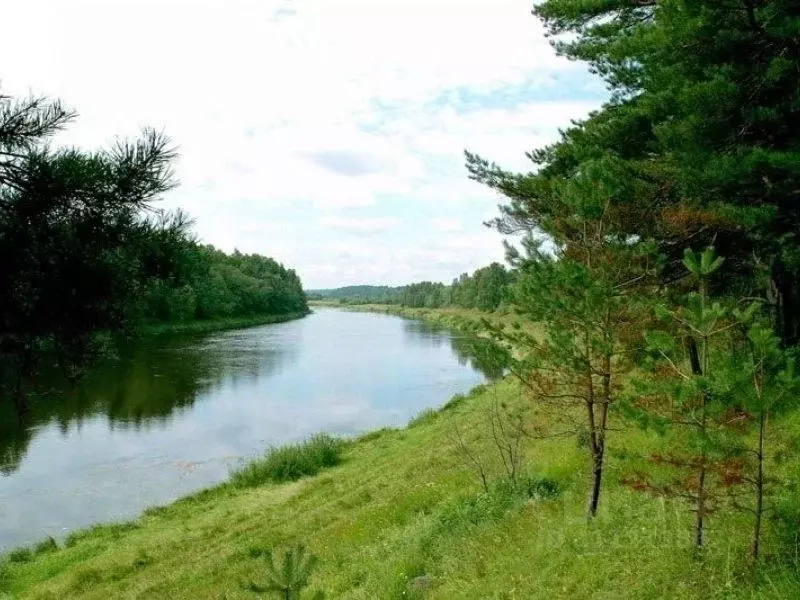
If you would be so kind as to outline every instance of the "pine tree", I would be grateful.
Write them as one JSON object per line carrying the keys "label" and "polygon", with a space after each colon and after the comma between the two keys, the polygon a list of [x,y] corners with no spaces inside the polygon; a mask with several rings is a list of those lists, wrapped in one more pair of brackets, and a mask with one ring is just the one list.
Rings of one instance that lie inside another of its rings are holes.
{"label": "pine tree", "polygon": [[[610,412],[616,400],[620,377],[630,366],[625,352],[635,311],[632,298],[653,274],[649,245],[619,231],[629,217],[627,202],[635,191],[620,184],[616,158],[606,155],[585,164],[579,169],[551,167],[533,175],[517,178],[514,183],[541,191],[526,208],[533,223],[546,237],[546,246],[530,235],[524,243],[523,254],[511,247],[509,256],[518,269],[517,283],[511,288],[510,297],[518,313],[537,325],[540,335],[483,324],[495,341],[511,371],[526,385],[541,410],[556,404],[560,407],[554,411],[570,422],[562,433],[585,432],[588,440],[591,485],[587,513],[595,517],[599,506],[606,454]],[[467,155],[473,178],[513,194],[505,184],[514,179],[476,156]],[[495,224],[501,229],[510,223],[505,220]]]}
{"label": "pine tree", "polygon": [[760,313],[758,304],[753,303],[745,310],[734,311],[740,324],[741,350],[733,355],[729,365],[728,375],[735,390],[742,415],[746,416],[748,424],[754,431],[752,435],[743,437],[741,451],[746,458],[743,481],[750,489],[749,498],[734,498],[736,507],[753,515],[753,532],[751,538],[750,557],[754,565],[760,558],[764,516],[770,512],[769,500],[775,487],[780,484],[779,478],[769,473],[771,438],[771,420],[777,415],[797,407],[796,395],[800,388],[800,381],[796,374],[796,354],[781,347],[780,340]]}
{"label": "pine tree", "polygon": [[694,542],[697,549],[704,547],[707,518],[742,480],[743,463],[738,451],[746,417],[736,393],[738,386],[727,370],[732,358],[730,343],[737,326],[731,307],[709,297],[710,280],[724,263],[710,248],[701,253],[685,252],[684,264],[695,284],[695,290],[685,295],[674,308],[663,304],[657,305],[655,310],[662,323],[661,327],[646,332],[647,346],[652,358],[644,363],[649,372],[648,378],[637,381],[633,396],[627,404],[628,412],[642,424],[668,434],[672,448],[666,453],[650,453],[649,460],[654,468],[626,479],[634,488],[685,500],[692,504],[695,515]]}
{"label": "pine tree", "polygon": [[[317,557],[308,552],[304,545],[300,544],[284,550],[281,558],[277,561],[273,552],[268,552],[266,556],[267,564],[266,568],[267,584],[263,589],[272,593],[277,597],[286,600],[296,600],[300,597],[300,593],[309,585],[309,581],[317,562]],[[254,584],[253,588],[262,589]]]}

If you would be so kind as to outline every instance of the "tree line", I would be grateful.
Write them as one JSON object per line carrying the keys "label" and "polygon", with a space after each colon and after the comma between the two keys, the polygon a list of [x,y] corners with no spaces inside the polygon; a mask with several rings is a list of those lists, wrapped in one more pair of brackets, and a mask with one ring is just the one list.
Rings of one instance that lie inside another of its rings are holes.
{"label": "tree line", "polygon": [[539,415],[553,426],[541,435],[575,434],[588,454],[588,516],[593,518],[601,507],[609,454],[615,447],[617,429],[637,425],[660,434],[650,451],[631,457],[619,479],[633,489],[686,502],[694,513],[693,542],[699,552],[707,542],[709,520],[726,511],[741,511],[751,517],[750,561],[756,566],[763,555],[765,526],[772,528],[770,558],[781,561],[784,542],[799,534],[798,473],[781,465],[797,462],[793,433],[780,425],[798,409],[797,346],[800,335],[800,92],[800,6],[787,0],[643,0],[545,0],[534,8],[560,55],[587,63],[606,83],[612,95],[606,105],[562,131],[558,141],[528,154],[533,169],[525,173],[510,172],[475,153],[465,153],[470,176],[506,197],[492,226],[500,232],[519,236],[507,255],[516,272],[507,297],[521,316],[537,324],[536,331],[483,323],[482,332],[493,340],[490,348],[522,383]]}
{"label": "tree line", "polygon": [[385,304],[416,308],[438,308],[455,307],[477,309],[483,311],[495,311],[505,302],[508,287],[514,279],[514,272],[500,263],[494,263],[476,270],[472,275],[464,272],[449,285],[439,282],[424,281],[396,287],[380,286],[351,286],[333,289],[309,290],[308,294],[309,298],[318,300],[333,299],[345,304]]}
{"label": "tree line", "polygon": [[109,334],[131,334],[143,324],[266,314],[278,315],[306,312],[306,299],[297,273],[261,255],[226,254],[212,247],[198,244],[191,232],[191,222],[183,211],[166,212],[155,207],[159,198],[177,185],[172,168],[176,153],[167,137],[153,130],[145,130],[137,140],[119,140],[111,148],[94,151],[50,146],[51,137],[74,120],[76,114],[57,101],[38,97],[18,99],[0,95],[0,395],[13,398],[20,408],[25,404],[25,385],[34,380],[39,360],[43,353],[52,353],[65,376],[73,382],[102,350]]}

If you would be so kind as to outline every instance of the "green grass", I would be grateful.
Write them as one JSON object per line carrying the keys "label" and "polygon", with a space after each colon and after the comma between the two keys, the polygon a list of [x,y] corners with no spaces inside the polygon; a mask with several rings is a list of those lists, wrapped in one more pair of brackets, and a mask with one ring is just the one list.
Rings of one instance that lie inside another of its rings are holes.
{"label": "green grass", "polygon": [[145,337],[156,337],[164,335],[195,334],[243,328],[276,323],[280,323],[302,318],[309,313],[293,313],[280,315],[255,315],[242,317],[219,318],[204,320],[196,320],[184,322],[162,323],[145,324],[141,329],[141,334]]}
{"label": "green grass", "polygon": [[339,464],[344,446],[343,440],[324,434],[318,434],[303,442],[270,449],[263,458],[251,461],[231,474],[231,483],[238,487],[255,487],[269,482],[280,483],[297,480],[303,477],[312,476],[325,469]]}
{"label": "green grass", "polygon": [[[786,495],[785,521],[768,520],[765,535],[766,558],[755,577],[746,560],[751,521],[744,513],[720,512],[710,518],[707,549],[700,556],[691,551],[692,514],[685,504],[634,492],[620,482],[634,457],[659,444],[658,438],[614,421],[600,513],[592,523],[586,522],[587,454],[572,437],[526,441],[526,462],[517,486],[507,482],[484,417],[496,400],[509,404],[526,402],[523,391],[513,380],[504,380],[455,397],[437,413],[427,411],[405,429],[381,429],[344,444],[327,437],[273,451],[234,474],[230,483],[196,493],[168,506],[149,509],[136,522],[97,526],[71,535],[59,549],[48,543],[46,551],[20,550],[7,554],[0,568],[0,597],[43,599],[88,598],[242,599],[259,597],[251,585],[263,579],[264,557],[301,543],[319,558],[307,595],[323,590],[328,598],[351,600],[416,598],[517,599],[788,599],[800,597],[797,496]],[[487,492],[453,440],[456,428],[484,462],[492,480]],[[799,418],[781,425],[788,431],[800,431]],[[796,461],[785,461],[786,469],[797,469]]]}

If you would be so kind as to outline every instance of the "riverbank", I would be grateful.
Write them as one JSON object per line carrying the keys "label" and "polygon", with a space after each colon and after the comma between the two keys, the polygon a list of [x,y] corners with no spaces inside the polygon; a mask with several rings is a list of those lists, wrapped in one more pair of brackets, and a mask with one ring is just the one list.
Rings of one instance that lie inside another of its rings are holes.
{"label": "riverbank", "polygon": [[[637,430],[614,431],[603,502],[598,518],[588,525],[585,518],[585,451],[571,438],[525,439],[522,487],[503,484],[503,465],[487,425],[487,413],[499,404],[512,408],[526,406],[525,394],[513,380],[506,379],[454,398],[439,411],[426,411],[406,428],[375,431],[345,445],[339,465],[295,482],[244,487],[228,483],[161,508],[151,509],[133,523],[100,526],[72,535],[59,549],[44,543],[37,551],[11,553],[2,566],[0,586],[14,598],[257,598],[256,589],[265,584],[265,553],[302,541],[319,559],[309,591],[324,591],[328,599],[455,598],[791,598],[800,595],[796,564],[771,558],[755,588],[744,558],[749,530],[746,515],[714,516],[708,548],[700,559],[691,553],[691,515],[681,503],[658,500],[621,485],[625,454],[635,454],[654,442]],[[464,451],[458,437],[483,466],[489,481],[488,493]],[[774,545],[773,532],[768,533],[767,546]]]}
{"label": "riverbank", "polygon": [[286,322],[302,318],[310,314],[311,310],[303,312],[277,315],[272,314],[241,317],[221,318],[172,323],[157,323],[144,325],[141,329],[141,335],[146,338],[157,337],[165,335],[197,334],[259,326]]}
{"label": "riverbank", "polygon": [[449,327],[457,328],[463,325],[477,322],[485,318],[496,323],[504,322],[510,323],[518,319],[510,310],[500,310],[493,312],[485,312],[472,309],[454,307],[442,308],[416,308],[385,304],[358,304],[340,303],[336,301],[313,301],[309,303],[312,308],[316,306],[334,308],[355,312],[368,312],[398,316],[403,318],[420,320]]}

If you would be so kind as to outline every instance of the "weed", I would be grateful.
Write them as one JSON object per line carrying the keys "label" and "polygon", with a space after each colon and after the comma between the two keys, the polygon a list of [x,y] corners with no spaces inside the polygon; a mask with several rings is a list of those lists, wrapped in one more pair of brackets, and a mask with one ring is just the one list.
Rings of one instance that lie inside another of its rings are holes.
{"label": "weed", "polygon": [[410,420],[407,426],[409,428],[413,428],[433,421],[437,417],[438,413],[435,409],[429,408],[425,408],[414,417]]}
{"label": "weed", "polygon": [[58,550],[58,545],[56,541],[53,537],[49,536],[48,537],[36,544],[34,548],[34,554],[40,554],[53,552]]}
{"label": "weed", "polygon": [[306,476],[312,476],[324,469],[339,464],[344,444],[342,440],[326,434],[318,434],[303,442],[272,449],[261,459],[254,460],[232,473],[231,480],[236,487],[255,487],[268,482],[277,483],[296,480]]}

